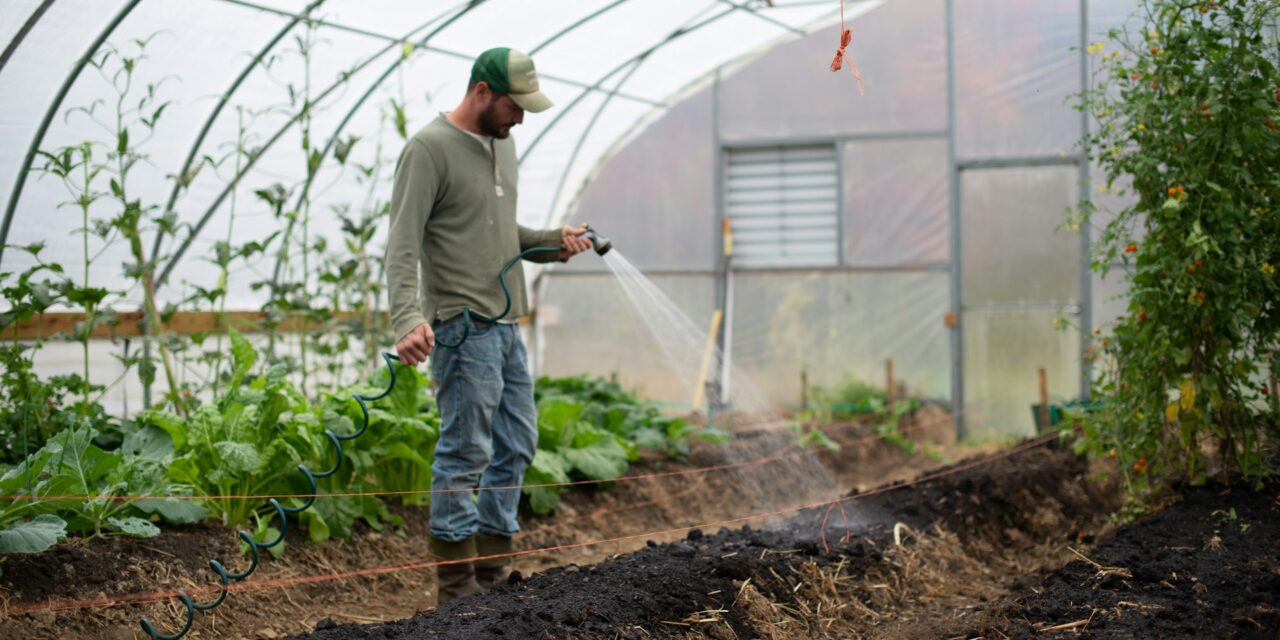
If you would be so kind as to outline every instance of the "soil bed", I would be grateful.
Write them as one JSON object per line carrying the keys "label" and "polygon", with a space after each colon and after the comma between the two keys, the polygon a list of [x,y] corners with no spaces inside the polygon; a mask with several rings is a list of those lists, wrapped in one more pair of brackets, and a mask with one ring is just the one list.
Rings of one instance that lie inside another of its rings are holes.
{"label": "soil bed", "polygon": [[1058,638],[1069,637],[1116,638],[1280,638],[1280,484],[1273,483],[1258,492],[1244,487],[1193,488],[1185,491],[1181,500],[1157,514],[1122,529],[1083,558],[1073,561],[1046,578],[1036,589],[991,613],[983,625],[953,634],[962,637]]}
{"label": "soil bed", "polygon": [[[851,637],[874,633],[891,619],[901,621],[910,600],[918,600],[929,561],[917,561],[918,550],[928,547],[940,556],[965,556],[975,551],[995,555],[1029,549],[1047,538],[1056,545],[1094,531],[1112,505],[1108,494],[1084,481],[1085,465],[1070,453],[1041,446],[1012,456],[996,455],[989,465],[960,465],[955,472],[932,481],[847,501],[843,517],[838,510],[813,509],[767,530],[725,529],[711,536],[693,529],[683,541],[656,545],[588,567],[564,566],[395,622],[370,625],[339,625],[323,620],[307,638],[331,640],[354,638],[655,638]],[[963,531],[963,539],[949,535],[948,531]],[[756,511],[746,502],[739,511]],[[932,535],[919,533],[937,524]]]}

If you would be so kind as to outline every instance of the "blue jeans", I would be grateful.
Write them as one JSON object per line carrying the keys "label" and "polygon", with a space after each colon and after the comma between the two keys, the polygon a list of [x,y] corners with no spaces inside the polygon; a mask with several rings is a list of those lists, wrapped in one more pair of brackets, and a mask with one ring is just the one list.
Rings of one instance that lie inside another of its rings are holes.
{"label": "blue jeans", "polygon": [[[456,543],[478,532],[509,537],[518,532],[517,510],[521,489],[481,490],[473,501],[473,488],[521,486],[524,474],[535,454],[537,443],[536,411],[525,349],[517,325],[477,323],[472,326],[465,343],[454,349],[437,346],[429,360],[442,422],[434,456],[430,516],[430,533],[443,540]],[[435,329],[437,340],[455,344],[464,333],[461,316],[442,323]]]}

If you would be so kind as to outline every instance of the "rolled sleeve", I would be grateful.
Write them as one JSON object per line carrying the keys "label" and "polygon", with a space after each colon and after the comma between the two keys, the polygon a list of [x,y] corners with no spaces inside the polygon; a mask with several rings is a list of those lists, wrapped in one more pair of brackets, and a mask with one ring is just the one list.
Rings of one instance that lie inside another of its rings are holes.
{"label": "rolled sleeve", "polygon": [[[539,230],[518,226],[518,232],[521,251],[537,247],[553,247],[558,248],[562,247],[562,229],[551,229]],[[563,262],[568,260],[560,258],[558,254],[545,253],[531,255],[525,259],[536,263]]]}

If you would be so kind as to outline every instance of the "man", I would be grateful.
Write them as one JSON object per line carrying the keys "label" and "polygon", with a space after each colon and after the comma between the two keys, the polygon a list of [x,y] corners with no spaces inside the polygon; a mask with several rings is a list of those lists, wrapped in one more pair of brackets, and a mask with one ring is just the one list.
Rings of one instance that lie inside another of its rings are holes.
{"label": "man", "polygon": [[[532,381],[516,320],[529,311],[522,265],[518,263],[506,275],[511,297],[510,312],[495,325],[475,320],[468,331],[464,326],[463,309],[491,317],[501,313],[506,302],[498,277],[502,266],[521,251],[536,246],[561,247],[559,254],[540,254],[542,261],[563,260],[592,246],[579,229],[530,230],[516,224],[517,161],[509,130],[523,121],[524,111],[541,112],[553,105],[540,91],[532,59],[515,49],[495,48],[483,52],[474,63],[466,95],[456,109],[435,119],[409,140],[399,159],[393,190],[385,270],[397,353],[405,364],[414,366],[429,359],[442,421],[433,464],[430,548],[439,561],[438,603],[479,591],[507,577],[510,558],[469,562],[467,558],[511,553],[520,489],[488,490],[484,488],[519,486],[536,450],[537,433]],[[474,501],[472,489],[481,488]]]}

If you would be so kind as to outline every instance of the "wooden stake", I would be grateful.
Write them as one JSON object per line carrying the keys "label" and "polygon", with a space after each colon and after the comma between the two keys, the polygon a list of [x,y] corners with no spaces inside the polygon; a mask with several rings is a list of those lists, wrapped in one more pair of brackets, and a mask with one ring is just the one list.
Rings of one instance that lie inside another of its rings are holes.
{"label": "wooden stake", "polygon": [[894,408],[896,397],[896,387],[894,377],[894,364],[892,358],[886,358],[885,364],[887,408],[891,415]]}
{"label": "wooden stake", "polygon": [[1050,429],[1050,416],[1049,397],[1047,379],[1047,373],[1044,367],[1038,368],[1038,376],[1039,392],[1041,408],[1041,418],[1045,430]]}
{"label": "wooden stake", "polygon": [[802,368],[800,372],[801,400],[801,410],[803,411],[808,409],[809,398],[808,389],[808,378],[806,369]]}
{"label": "wooden stake", "polygon": [[719,330],[723,316],[723,310],[717,308],[713,314],[708,337],[700,370],[695,389],[692,406],[695,411],[702,406],[705,399],[705,386],[713,358]]}

